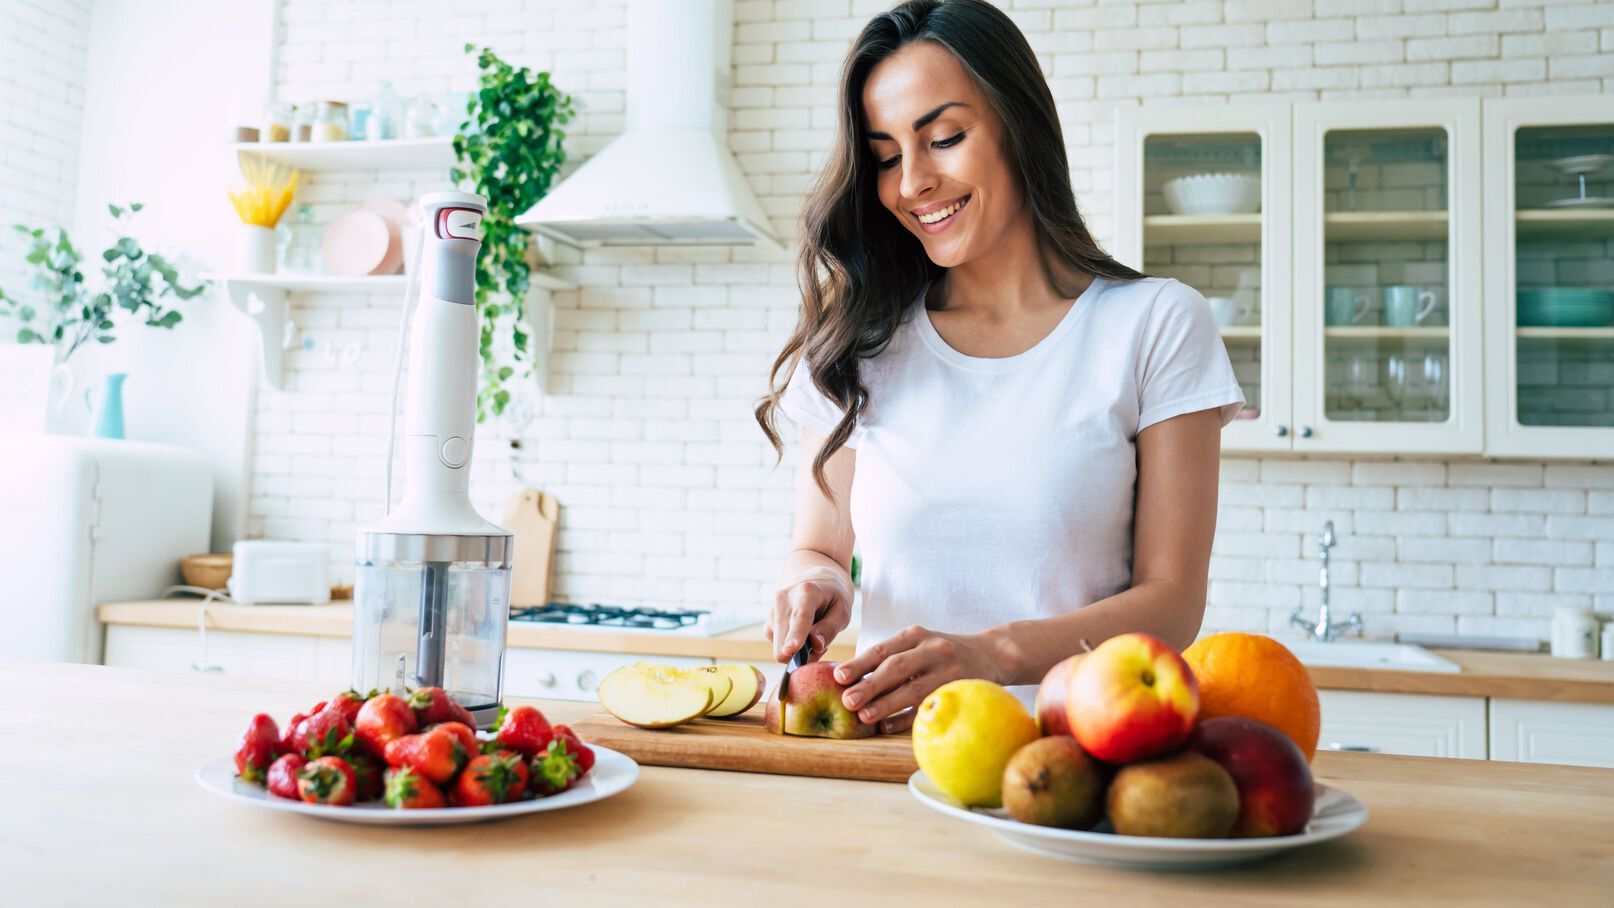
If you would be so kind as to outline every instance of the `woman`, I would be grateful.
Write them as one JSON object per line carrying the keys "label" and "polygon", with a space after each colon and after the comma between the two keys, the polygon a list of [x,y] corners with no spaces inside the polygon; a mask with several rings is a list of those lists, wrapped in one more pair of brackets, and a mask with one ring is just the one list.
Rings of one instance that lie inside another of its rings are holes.
{"label": "woman", "polygon": [[837,669],[845,705],[886,732],[904,730],[922,698],[948,680],[975,676],[1007,685],[1035,685],[1054,662],[1117,634],[1145,630],[1181,648],[1193,641],[1202,620],[1216,508],[1220,430],[1243,404],[1240,389],[1203,296],[1177,281],[1147,277],[1111,259],[1092,239],[1077,211],[1054,103],[1026,39],[1006,16],[982,0],[912,0],[872,19],[856,40],[843,70],[839,135],[824,171],[806,201],[798,268],[804,314],[773,368],[770,393],[756,415],[778,452],[775,407],[802,425],[804,458],[798,478],[792,550],[766,633],[784,662],[805,642],[816,658],[850,621],[849,561],[857,538],[865,567],[859,653]]}

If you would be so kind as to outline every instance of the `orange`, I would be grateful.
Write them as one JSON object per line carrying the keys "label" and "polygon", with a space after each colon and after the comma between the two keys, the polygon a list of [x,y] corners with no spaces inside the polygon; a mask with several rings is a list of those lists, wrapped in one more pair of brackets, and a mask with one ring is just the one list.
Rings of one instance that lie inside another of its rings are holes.
{"label": "orange", "polygon": [[1295,742],[1309,762],[1313,757],[1319,737],[1320,709],[1317,691],[1305,667],[1284,645],[1267,636],[1227,631],[1199,639],[1182,653],[1200,686],[1200,720],[1222,716],[1238,716],[1259,720],[1277,728]]}

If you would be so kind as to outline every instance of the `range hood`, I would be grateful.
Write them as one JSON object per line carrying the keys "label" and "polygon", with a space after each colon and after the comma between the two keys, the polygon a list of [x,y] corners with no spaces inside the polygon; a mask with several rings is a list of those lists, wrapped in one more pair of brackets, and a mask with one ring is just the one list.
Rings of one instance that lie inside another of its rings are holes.
{"label": "range hood", "polygon": [[572,246],[759,245],[781,248],[769,229],[769,220],[725,142],[732,28],[732,0],[630,0],[627,11],[626,131],[549,192],[539,203],[516,219],[519,224]]}

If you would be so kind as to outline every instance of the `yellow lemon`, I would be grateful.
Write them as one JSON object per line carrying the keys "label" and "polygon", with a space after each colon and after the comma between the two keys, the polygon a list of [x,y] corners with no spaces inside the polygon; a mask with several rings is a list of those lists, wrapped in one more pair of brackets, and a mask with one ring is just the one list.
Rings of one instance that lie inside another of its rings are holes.
{"label": "yellow lemon", "polygon": [[912,730],[915,757],[919,766],[937,786],[967,806],[1001,807],[1002,778],[1008,761],[1018,749],[1039,737],[1038,725],[1020,701],[999,684],[977,679],[965,679],[947,683],[930,694],[919,706]]}

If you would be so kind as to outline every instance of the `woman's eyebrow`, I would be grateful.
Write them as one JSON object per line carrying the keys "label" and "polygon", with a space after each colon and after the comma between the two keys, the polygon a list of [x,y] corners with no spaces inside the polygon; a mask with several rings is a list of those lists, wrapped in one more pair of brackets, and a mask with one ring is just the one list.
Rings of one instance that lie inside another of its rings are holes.
{"label": "woman's eyebrow", "polygon": [[[956,101],[950,101],[942,104],[916,119],[912,125],[912,130],[916,132],[933,121],[945,110],[955,106],[969,108],[967,103]],[[870,131],[866,137],[871,140],[892,140],[891,135],[882,132]]]}

